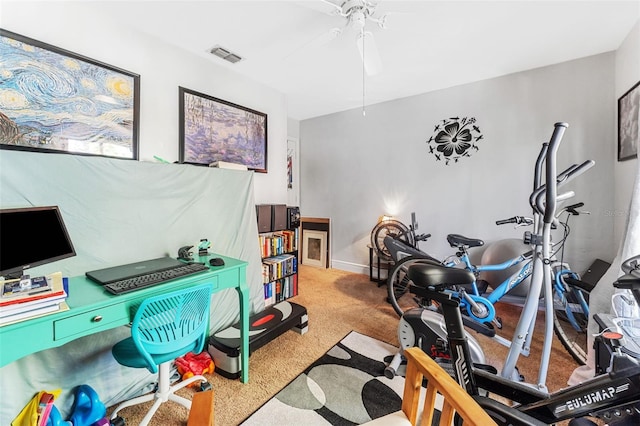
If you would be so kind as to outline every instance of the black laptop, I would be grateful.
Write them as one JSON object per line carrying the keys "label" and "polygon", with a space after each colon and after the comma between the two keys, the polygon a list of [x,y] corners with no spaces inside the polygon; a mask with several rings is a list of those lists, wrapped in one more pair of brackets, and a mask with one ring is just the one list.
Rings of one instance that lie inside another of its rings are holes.
{"label": "black laptop", "polygon": [[184,263],[176,259],[169,257],[162,257],[143,261],[86,272],[86,276],[92,280],[102,285],[108,284],[125,279],[147,274],[175,268],[179,266],[184,266]]}

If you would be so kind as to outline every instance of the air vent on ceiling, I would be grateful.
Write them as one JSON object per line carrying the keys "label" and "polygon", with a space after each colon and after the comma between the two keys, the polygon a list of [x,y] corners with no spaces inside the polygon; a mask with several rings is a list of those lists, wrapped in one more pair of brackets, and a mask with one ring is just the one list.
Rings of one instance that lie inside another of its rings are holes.
{"label": "air vent on ceiling", "polygon": [[209,52],[227,61],[232,63],[236,63],[242,60],[242,57],[216,44]]}

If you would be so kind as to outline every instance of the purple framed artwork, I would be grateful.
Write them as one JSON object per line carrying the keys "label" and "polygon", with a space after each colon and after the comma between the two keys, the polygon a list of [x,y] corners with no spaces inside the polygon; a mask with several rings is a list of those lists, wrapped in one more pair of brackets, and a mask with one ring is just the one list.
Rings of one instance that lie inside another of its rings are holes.
{"label": "purple framed artwork", "polygon": [[0,56],[2,60],[0,95],[0,148],[7,149],[92,155],[126,159],[138,159],[140,76],[51,45],[0,29]]}
{"label": "purple framed artwork", "polygon": [[263,113],[238,105],[181,87],[179,87],[179,162],[200,165],[210,165],[216,162],[226,162],[238,164],[245,166],[250,170],[263,173],[267,173],[267,114]]}

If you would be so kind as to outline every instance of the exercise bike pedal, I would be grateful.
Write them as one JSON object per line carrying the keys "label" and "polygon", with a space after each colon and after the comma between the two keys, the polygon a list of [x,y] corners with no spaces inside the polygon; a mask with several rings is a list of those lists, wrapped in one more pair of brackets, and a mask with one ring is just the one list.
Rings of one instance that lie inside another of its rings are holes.
{"label": "exercise bike pedal", "polygon": [[462,315],[463,325],[472,329],[475,331],[488,337],[494,337],[496,333],[495,329],[491,323],[481,323],[473,319],[466,315]]}
{"label": "exercise bike pedal", "polygon": [[498,370],[493,366],[488,364],[477,363],[473,363],[474,369],[481,370],[485,371],[492,374],[498,374]]}

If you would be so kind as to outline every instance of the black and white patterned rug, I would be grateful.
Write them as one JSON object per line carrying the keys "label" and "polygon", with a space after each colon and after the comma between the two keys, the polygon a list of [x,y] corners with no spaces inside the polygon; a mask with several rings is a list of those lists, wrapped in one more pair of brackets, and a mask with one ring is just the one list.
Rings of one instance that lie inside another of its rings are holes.
{"label": "black and white patterned rug", "polygon": [[242,423],[243,426],[294,425],[358,425],[393,412],[400,410],[404,381],[403,377],[397,376],[392,380],[384,376],[385,358],[389,359],[398,350],[394,346],[352,331],[336,345]]}

